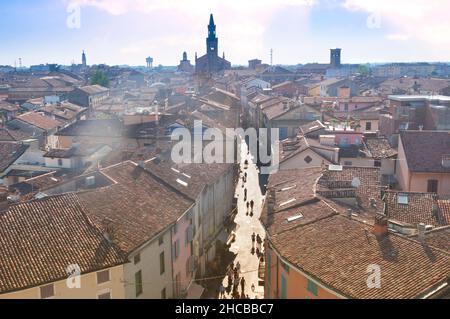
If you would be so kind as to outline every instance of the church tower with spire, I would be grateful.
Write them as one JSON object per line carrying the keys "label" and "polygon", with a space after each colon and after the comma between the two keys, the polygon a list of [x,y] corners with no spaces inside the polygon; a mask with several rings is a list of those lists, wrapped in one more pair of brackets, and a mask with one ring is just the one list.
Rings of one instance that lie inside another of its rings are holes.
{"label": "church tower with spire", "polygon": [[210,17],[208,27],[208,35],[206,39],[206,43],[207,47],[206,54],[200,57],[195,59],[196,63],[195,68],[195,72],[198,74],[211,74],[223,71],[223,70],[231,68],[231,63],[219,56],[218,51],[218,39],[216,33],[216,26],[214,22],[213,14],[210,14]]}
{"label": "church tower with spire", "polygon": [[211,13],[208,28],[208,36],[206,40],[207,48],[207,54],[210,55],[218,55],[218,39],[216,36],[216,26],[214,23],[213,15]]}
{"label": "church tower with spire", "polygon": [[88,66],[87,65],[86,55],[83,49],[82,54],[82,66],[84,67]]}

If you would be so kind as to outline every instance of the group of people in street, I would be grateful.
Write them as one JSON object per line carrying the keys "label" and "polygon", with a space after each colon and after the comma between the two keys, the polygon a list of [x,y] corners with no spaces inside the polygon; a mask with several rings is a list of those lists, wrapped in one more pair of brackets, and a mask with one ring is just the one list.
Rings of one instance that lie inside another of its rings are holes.
{"label": "group of people in street", "polygon": [[[219,290],[219,296],[221,299],[225,299],[226,294],[230,294],[231,299],[250,299],[248,295],[249,294],[245,294],[245,288],[246,282],[244,276],[240,276],[240,269],[241,267],[239,262],[236,263],[236,266],[234,266],[234,262],[232,262],[228,271],[227,276],[228,284],[226,289],[223,284],[220,285]],[[240,293],[239,290],[239,285],[240,287]]]}
{"label": "group of people in street", "polygon": [[256,253],[256,254],[259,258],[260,255],[262,255],[262,247],[263,241],[260,235],[259,234],[255,234],[255,232],[253,232],[253,233],[251,236],[252,243],[252,247],[251,251],[252,255]]}

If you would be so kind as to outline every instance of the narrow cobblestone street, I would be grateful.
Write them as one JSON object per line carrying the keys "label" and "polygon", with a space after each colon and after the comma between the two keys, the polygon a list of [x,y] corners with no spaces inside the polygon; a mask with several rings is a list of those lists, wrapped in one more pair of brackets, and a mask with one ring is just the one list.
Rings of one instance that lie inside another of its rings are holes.
{"label": "narrow cobblestone street", "polygon": [[[263,201],[263,197],[259,185],[258,168],[252,161],[252,155],[247,153],[248,149],[246,143],[241,143],[241,172],[236,191],[238,212],[235,218],[236,227],[235,232],[235,241],[231,244],[230,251],[236,254],[234,265],[240,264],[239,278],[245,278],[244,294],[251,299],[260,299],[264,297],[264,286],[259,284],[258,270],[260,265],[259,258],[256,253],[257,243],[252,244],[252,234],[259,235],[264,242],[264,230],[259,220]],[[229,299],[233,296],[231,286],[225,294],[225,298]],[[251,207],[247,208],[247,204],[254,200],[253,215],[251,217]],[[223,280],[223,287],[228,288],[228,280],[226,276]],[[243,294],[239,283],[238,289],[239,295]],[[246,181],[242,180],[246,172]],[[247,197],[244,201],[245,193],[247,191]],[[252,247],[256,250],[252,254]],[[252,283],[256,289],[252,289]]]}

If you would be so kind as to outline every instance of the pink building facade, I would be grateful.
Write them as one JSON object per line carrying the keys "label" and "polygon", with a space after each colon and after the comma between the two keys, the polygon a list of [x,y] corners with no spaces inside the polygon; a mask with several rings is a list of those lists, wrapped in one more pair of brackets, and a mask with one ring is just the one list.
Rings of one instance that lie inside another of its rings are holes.
{"label": "pink building facade", "polygon": [[193,235],[193,227],[194,227],[192,218],[193,214],[193,208],[192,208],[184,214],[176,223],[172,228],[172,263],[174,286],[174,296],[177,298],[183,297],[186,293],[193,278],[193,273],[190,265],[190,261],[193,255],[192,239]]}

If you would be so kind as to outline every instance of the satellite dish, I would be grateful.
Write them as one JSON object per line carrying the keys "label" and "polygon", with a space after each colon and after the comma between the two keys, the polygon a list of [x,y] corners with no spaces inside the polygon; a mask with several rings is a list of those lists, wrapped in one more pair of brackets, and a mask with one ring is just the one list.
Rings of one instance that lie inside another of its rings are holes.
{"label": "satellite dish", "polygon": [[352,187],[357,188],[359,188],[361,186],[361,182],[359,178],[357,177],[353,178],[353,179],[351,183]]}

